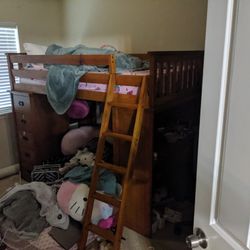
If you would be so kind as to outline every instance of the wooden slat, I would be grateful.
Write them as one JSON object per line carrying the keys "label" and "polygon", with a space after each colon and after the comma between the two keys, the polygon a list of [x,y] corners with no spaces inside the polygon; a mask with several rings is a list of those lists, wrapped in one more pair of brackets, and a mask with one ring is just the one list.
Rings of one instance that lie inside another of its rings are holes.
{"label": "wooden slat", "polygon": [[163,63],[161,62],[157,62],[157,79],[156,83],[157,93],[157,97],[158,97],[162,96],[162,92],[163,76]]}
{"label": "wooden slat", "polygon": [[111,68],[111,64],[114,63],[113,58],[112,60],[113,55],[109,54],[105,54],[107,55],[80,55],[80,64],[90,65],[101,66],[110,66]]}
{"label": "wooden slat", "polygon": [[116,75],[116,79],[115,80],[117,85],[136,86],[139,87],[141,84],[143,76],[127,75]]}
{"label": "wooden slat", "polygon": [[109,105],[120,108],[124,108],[129,109],[136,110],[138,106],[137,104],[124,103],[114,102],[109,102]]}
{"label": "wooden slat", "polygon": [[125,175],[126,173],[126,168],[121,166],[116,165],[108,163],[101,161],[103,162],[100,162],[96,163],[97,167],[104,168],[111,171],[116,173],[118,174]]}
{"label": "wooden slat", "polygon": [[187,57],[191,57],[196,58],[194,57],[200,58],[204,55],[204,51],[149,51],[148,54],[155,57],[163,57],[167,58],[171,56],[178,57],[178,58]]}
{"label": "wooden slat", "polygon": [[118,102],[125,103],[136,104],[138,99],[138,96],[134,95],[121,94],[115,93],[114,95],[113,102]]}
{"label": "wooden slat", "polygon": [[103,134],[104,135],[102,136],[115,138],[127,141],[132,141],[132,137],[133,138],[131,135],[127,135],[118,133],[113,133],[115,132],[106,131],[108,132],[104,132]]}
{"label": "wooden slat", "polygon": [[[85,100],[101,102],[105,102],[106,94],[106,92],[100,92],[85,90],[79,89],[77,93],[76,98]],[[114,94],[115,98],[114,97],[115,101],[119,102],[119,101],[123,102],[127,102],[132,103],[130,104],[136,103],[137,97],[137,96],[122,94]],[[147,108],[149,106],[148,101],[147,102],[144,108]]]}
{"label": "wooden slat", "polygon": [[86,100],[101,102],[105,102],[106,94],[106,92],[99,92],[84,90],[79,89],[77,93],[76,98]]}
{"label": "wooden slat", "polygon": [[16,54],[18,55],[10,55],[11,64],[12,63],[24,63],[22,64],[33,63],[52,64],[59,64],[76,65],[80,65],[80,55],[20,55]]}
{"label": "wooden slat", "polygon": [[46,80],[48,72],[46,71],[29,70],[17,70],[13,69],[12,72],[13,75],[17,77],[27,78],[40,79]]}
{"label": "wooden slat", "polygon": [[108,204],[110,204],[115,207],[118,208],[120,207],[121,201],[116,198],[109,195],[96,192],[93,194],[93,198]]}
{"label": "wooden slat", "polygon": [[110,78],[110,74],[106,73],[95,73],[89,72],[91,73],[86,73],[85,75],[80,78],[80,82],[95,83],[104,84],[108,84]]}
{"label": "wooden slat", "polygon": [[[89,230],[95,234],[96,234],[107,240],[111,241],[112,243],[114,240],[114,235],[112,231],[103,229],[93,224],[89,224],[88,227]],[[86,230],[88,229],[83,229]]]}
{"label": "wooden slat", "polygon": [[45,85],[34,84],[24,83],[20,83],[18,84],[14,84],[13,89],[15,91],[25,92],[29,93],[46,94],[45,87]]}
{"label": "wooden slat", "polygon": [[23,63],[21,64],[32,63],[53,64],[77,65],[85,64],[86,65],[104,66],[108,66],[111,67],[111,64],[114,63],[112,55],[28,55],[16,54],[12,54],[11,56],[10,54],[10,59],[11,63]]}

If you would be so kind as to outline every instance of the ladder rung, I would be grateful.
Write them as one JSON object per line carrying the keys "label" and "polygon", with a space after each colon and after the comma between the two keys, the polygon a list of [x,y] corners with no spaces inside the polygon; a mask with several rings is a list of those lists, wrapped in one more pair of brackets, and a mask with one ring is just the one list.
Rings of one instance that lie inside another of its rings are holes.
{"label": "ladder rung", "polygon": [[[111,230],[109,230],[103,229],[93,224],[89,224],[88,227],[89,231],[91,231],[91,232],[100,236],[103,238],[112,242],[114,242],[114,240],[115,236]],[[83,229],[86,230],[88,229]]]}
{"label": "ladder rung", "polygon": [[123,103],[115,102],[109,102],[108,104],[115,107],[121,108],[125,108],[135,110],[138,108],[138,104]]}
{"label": "ladder rung", "polygon": [[103,136],[108,137],[112,137],[128,141],[132,141],[133,137],[134,136],[123,134],[112,132],[108,131],[106,132],[105,133],[104,131]]}
{"label": "ladder rung", "polygon": [[104,168],[113,172],[119,174],[125,175],[126,173],[126,168],[121,166],[115,165],[109,163],[103,162],[99,162],[101,163],[96,163],[97,167],[99,167]]}
{"label": "ladder rung", "polygon": [[114,197],[110,195],[100,193],[96,192],[93,194],[93,198],[108,204],[114,205],[112,206],[119,208],[121,203],[121,201],[117,198]]}

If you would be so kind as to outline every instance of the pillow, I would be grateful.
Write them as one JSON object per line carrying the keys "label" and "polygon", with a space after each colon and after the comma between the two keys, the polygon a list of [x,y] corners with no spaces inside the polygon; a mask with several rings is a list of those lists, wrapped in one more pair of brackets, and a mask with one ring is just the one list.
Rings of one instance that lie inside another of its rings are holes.
{"label": "pillow", "polygon": [[[29,55],[45,55],[46,49],[47,51],[47,46],[40,45],[31,43],[23,43],[23,48],[24,46],[25,52]],[[45,69],[43,64],[37,63],[30,63],[26,65],[26,68],[30,69],[39,70],[43,70]]]}
{"label": "pillow", "polygon": [[24,46],[25,52],[29,55],[45,55],[46,49],[47,51],[47,46],[40,45],[31,43],[23,43],[23,48]]}
{"label": "pillow", "polygon": [[99,133],[99,129],[95,127],[89,126],[83,126],[83,127],[72,129],[66,133],[62,139],[61,144],[61,150],[64,155],[67,155],[76,154],[78,149],[82,147],[82,148],[85,147],[90,140],[96,137],[98,137]]}

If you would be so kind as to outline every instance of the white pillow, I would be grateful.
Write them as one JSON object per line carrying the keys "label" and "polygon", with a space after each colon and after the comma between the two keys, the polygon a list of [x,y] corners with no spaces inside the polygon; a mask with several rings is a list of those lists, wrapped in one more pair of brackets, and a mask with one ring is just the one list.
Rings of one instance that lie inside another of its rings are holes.
{"label": "white pillow", "polygon": [[[23,43],[23,48],[24,46],[25,52],[29,55],[45,55],[46,49],[47,51],[47,46],[40,45],[31,43]],[[38,63],[34,64],[35,63],[28,63],[25,67],[26,69],[39,70],[43,70],[45,69],[43,64]]]}
{"label": "white pillow", "polygon": [[47,46],[40,45],[31,43],[23,43],[23,48],[24,46],[25,52],[29,55],[44,55],[47,49]]}

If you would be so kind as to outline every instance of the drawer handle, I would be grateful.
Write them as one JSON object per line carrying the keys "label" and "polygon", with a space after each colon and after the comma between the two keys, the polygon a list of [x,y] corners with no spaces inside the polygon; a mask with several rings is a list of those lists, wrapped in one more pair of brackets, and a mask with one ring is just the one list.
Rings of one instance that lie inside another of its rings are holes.
{"label": "drawer handle", "polygon": [[20,101],[18,102],[19,106],[24,106],[24,102],[22,101]]}
{"label": "drawer handle", "polygon": [[26,123],[25,116],[26,115],[22,114],[21,122],[25,124]]}

